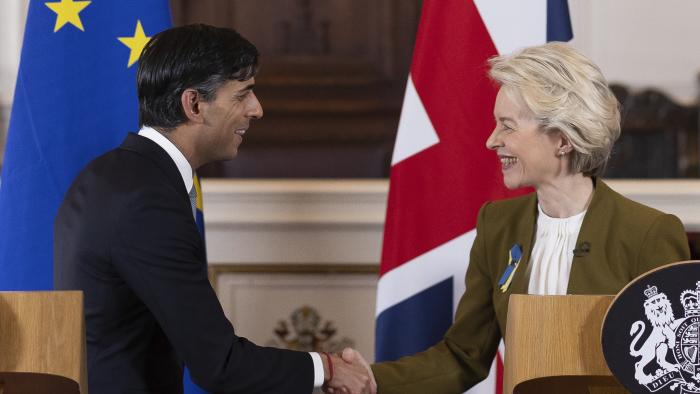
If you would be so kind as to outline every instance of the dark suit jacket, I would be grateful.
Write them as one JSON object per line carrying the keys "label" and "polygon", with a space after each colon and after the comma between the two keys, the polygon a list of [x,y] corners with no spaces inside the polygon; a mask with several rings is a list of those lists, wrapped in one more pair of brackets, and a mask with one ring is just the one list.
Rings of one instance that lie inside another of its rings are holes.
{"label": "dark suit jacket", "polygon": [[182,393],[182,363],[189,368],[194,382],[210,392],[243,393],[311,393],[313,389],[313,363],[308,353],[261,347],[235,335],[208,280],[204,246],[193,218],[190,203],[182,178],[170,156],[153,141],[131,133],[118,148],[94,160],[79,175],[67,193],[56,218],[54,232],[54,280],[56,289],[84,290],[89,384],[90,393]]}
{"label": "dark suit jacket", "polygon": [[[536,228],[537,201],[534,193],[523,197],[488,203],[480,209],[477,225],[477,235],[472,248],[466,278],[466,291],[459,304],[454,322],[441,342],[424,352],[392,362],[377,364],[373,367],[380,394],[461,393],[486,377],[500,341],[505,334],[508,298],[511,294],[527,294],[529,279],[528,265]],[[577,242],[577,249],[583,250],[573,258],[567,294],[615,294],[634,278],[656,267],[669,263],[689,259],[688,241],[682,224],[677,217],[663,213],[627,199],[611,189],[603,181],[597,180],[594,194],[584,218]],[[514,244],[519,244],[524,254],[509,289],[503,294],[497,284],[508,262],[509,251]],[[588,243],[587,252],[582,245]]]}

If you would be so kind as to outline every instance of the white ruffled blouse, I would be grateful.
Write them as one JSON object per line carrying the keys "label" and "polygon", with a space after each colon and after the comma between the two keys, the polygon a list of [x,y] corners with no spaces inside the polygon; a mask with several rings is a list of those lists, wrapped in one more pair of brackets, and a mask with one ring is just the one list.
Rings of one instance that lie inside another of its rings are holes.
{"label": "white ruffled blouse", "polygon": [[530,274],[528,293],[540,295],[566,295],[573,257],[573,250],[575,249],[578,236],[586,211],[567,218],[553,218],[546,215],[538,204],[538,213],[536,235],[529,266]]}

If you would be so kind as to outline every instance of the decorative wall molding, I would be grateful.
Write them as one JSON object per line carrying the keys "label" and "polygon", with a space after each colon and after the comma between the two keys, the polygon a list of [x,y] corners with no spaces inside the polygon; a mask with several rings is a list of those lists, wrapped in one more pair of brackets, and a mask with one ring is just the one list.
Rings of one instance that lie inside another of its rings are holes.
{"label": "decorative wall molding", "polygon": [[623,179],[605,181],[610,187],[629,198],[667,213],[674,214],[680,218],[688,232],[700,232],[700,179],[686,179],[682,180],[666,179],[643,180]]}
{"label": "decorative wall molding", "polygon": [[250,180],[208,179],[202,179],[208,255],[211,264],[227,263],[260,264],[378,264],[380,256],[388,183],[383,180]]}
{"label": "decorative wall molding", "polygon": [[[255,180],[203,179],[203,187],[209,260],[211,264],[350,264],[379,264],[388,187],[388,180]],[[700,180],[607,180],[611,187],[631,199],[678,216],[689,232],[700,232]]]}
{"label": "decorative wall molding", "polygon": [[230,226],[271,225],[310,225],[374,226],[383,224],[386,206],[386,195],[389,184],[384,180],[254,180],[202,179],[205,209],[207,216],[207,228],[212,227],[217,228]]}
{"label": "decorative wall molding", "polygon": [[337,275],[341,274],[354,275],[364,275],[378,279],[379,271],[379,265],[374,263],[368,264],[354,263],[322,264],[309,264],[305,263],[293,264],[266,263],[250,264],[239,263],[233,264],[230,263],[226,264],[213,264],[209,266],[208,272],[209,280],[214,289],[217,293],[220,279],[229,276],[236,276],[242,274],[282,274],[305,275],[305,276],[318,274],[325,275]]}

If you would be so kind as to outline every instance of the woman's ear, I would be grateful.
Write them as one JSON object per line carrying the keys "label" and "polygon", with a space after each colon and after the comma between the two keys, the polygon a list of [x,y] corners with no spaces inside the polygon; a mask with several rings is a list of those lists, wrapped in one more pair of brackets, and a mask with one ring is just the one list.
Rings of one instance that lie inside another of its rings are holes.
{"label": "woman's ear", "polygon": [[573,151],[573,147],[569,139],[562,132],[558,132],[559,139],[558,137],[557,155],[562,156],[563,156],[572,152]]}
{"label": "woman's ear", "polygon": [[182,106],[184,113],[188,120],[197,123],[201,123],[203,118],[202,117],[200,103],[201,105],[201,97],[199,93],[194,89],[189,88],[184,90],[180,97]]}

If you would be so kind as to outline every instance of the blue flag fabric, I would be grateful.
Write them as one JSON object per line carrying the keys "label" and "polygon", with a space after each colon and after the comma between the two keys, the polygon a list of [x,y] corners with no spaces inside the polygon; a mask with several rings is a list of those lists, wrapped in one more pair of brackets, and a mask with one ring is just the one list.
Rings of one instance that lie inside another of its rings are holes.
{"label": "blue flag fabric", "polygon": [[570,41],[573,37],[573,33],[568,4],[568,0],[547,0],[547,41]]}
{"label": "blue flag fabric", "polygon": [[[138,130],[138,109],[135,78],[136,65],[129,60],[139,54],[147,39],[138,40],[140,33],[150,36],[171,26],[168,0],[75,1],[71,0],[41,1],[31,0],[29,7],[26,28],[8,134],[0,191],[0,290],[44,290],[53,288],[52,245],[53,222],[58,207],[66,191],[79,171],[93,158],[119,145],[128,132]],[[136,43],[129,47],[118,38],[134,38]]]}
{"label": "blue flag fabric", "polygon": [[[148,38],[172,25],[168,0],[58,0],[30,1],[1,177],[0,192],[0,290],[49,290],[53,288],[52,235],[54,218],[65,193],[77,174],[90,160],[119,145],[128,132],[138,131],[138,108],[136,88],[136,71],[138,57]],[[187,393],[201,393],[186,379]]]}

